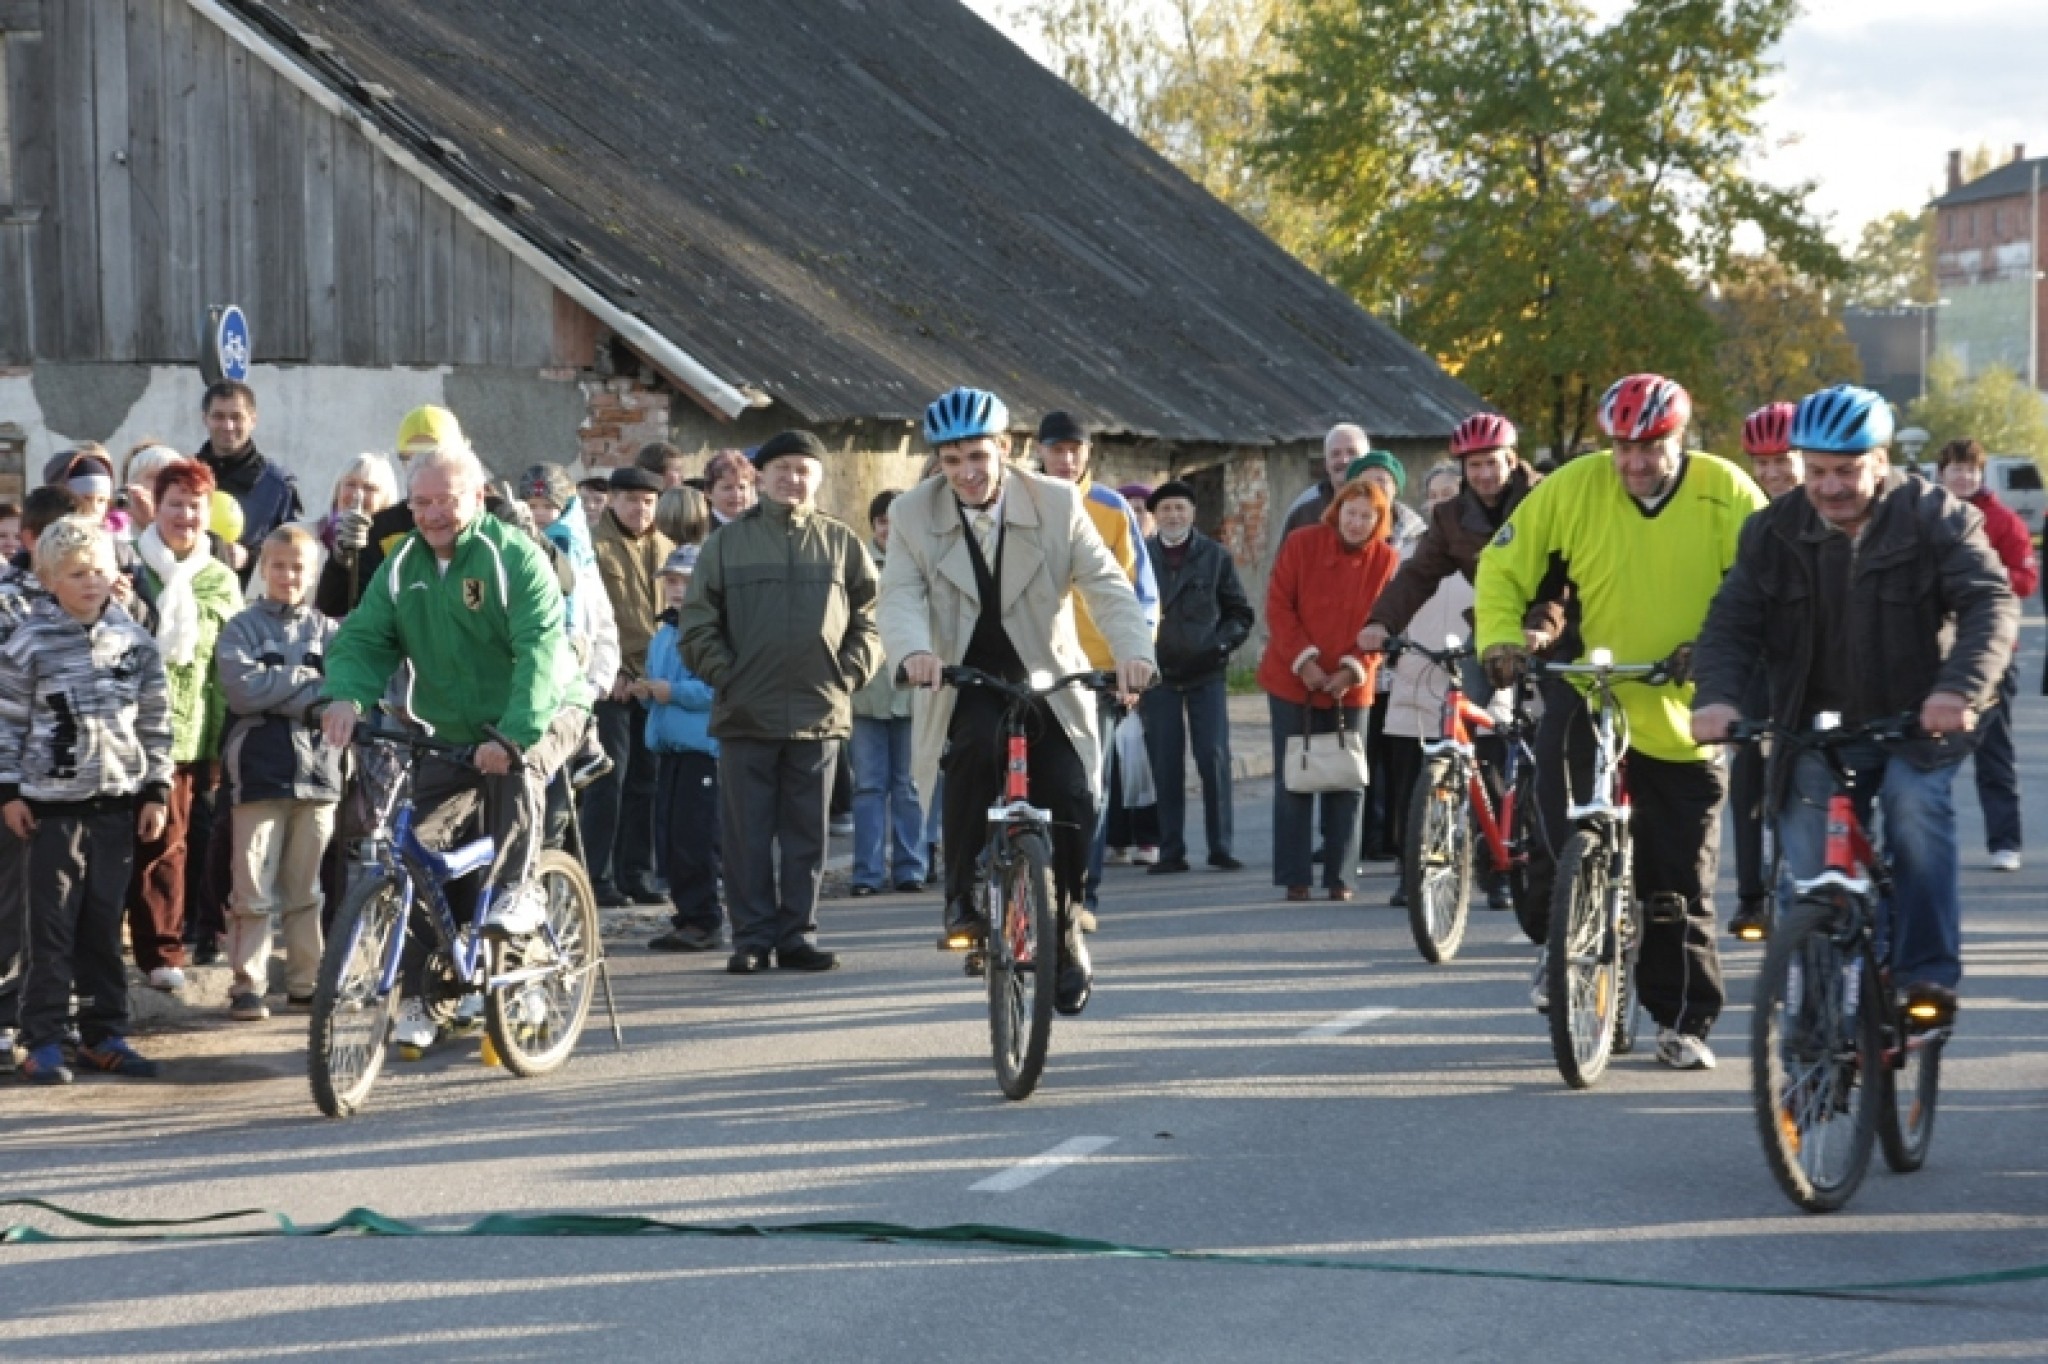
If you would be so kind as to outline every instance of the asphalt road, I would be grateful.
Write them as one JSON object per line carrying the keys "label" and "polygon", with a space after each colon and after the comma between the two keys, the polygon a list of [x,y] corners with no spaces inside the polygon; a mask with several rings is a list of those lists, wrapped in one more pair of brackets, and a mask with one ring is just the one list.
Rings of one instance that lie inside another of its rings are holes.
{"label": "asphalt road", "polygon": [[[301,1017],[152,1038],[170,1073],[156,1085],[88,1078],[69,1091],[0,1090],[0,1189],[121,1216],[162,1216],[266,1206],[312,1222],[360,1205],[449,1227],[495,1210],[629,1212],[701,1222],[832,1220],[1010,1224],[1133,1244],[1714,1284],[1837,1284],[2001,1270],[2048,1261],[2048,842],[2018,876],[1988,873],[1965,781],[1966,1001],[1929,1166],[1911,1177],[1874,1170],[1850,1210],[1824,1218],[1795,1212],[1770,1181],[1751,1122],[1745,1045],[1756,948],[1727,950],[1731,997],[1712,1074],[1672,1074],[1640,1050],[1589,1094],[1563,1088],[1525,991],[1531,954],[1506,915],[1481,915],[1462,957],[1446,968],[1421,964],[1378,871],[1356,904],[1285,906],[1262,871],[1157,878],[1115,869],[1095,945],[1100,989],[1085,1018],[1057,1023],[1046,1081],[1029,1102],[1006,1103],[993,1085],[979,987],[933,949],[933,896],[831,902],[824,937],[846,964],[828,977],[728,978],[719,961],[651,956],[633,939],[613,945],[628,1047],[616,1052],[599,1029],[559,1076],[526,1083],[481,1065],[473,1041],[386,1071],[369,1112],[345,1124],[318,1118],[305,1092]],[[643,1237],[628,1239],[341,1240],[0,1248],[0,1358],[372,1357],[418,1349],[451,1359],[590,1357],[771,1361],[977,1359],[2008,1359],[2048,1357],[2048,1289],[2041,1281],[1862,1298],[1790,1298],[907,1246]],[[2031,813],[2045,808],[2039,618],[2029,620],[2021,729]],[[1240,791],[1240,853],[1265,860],[1267,786]]]}

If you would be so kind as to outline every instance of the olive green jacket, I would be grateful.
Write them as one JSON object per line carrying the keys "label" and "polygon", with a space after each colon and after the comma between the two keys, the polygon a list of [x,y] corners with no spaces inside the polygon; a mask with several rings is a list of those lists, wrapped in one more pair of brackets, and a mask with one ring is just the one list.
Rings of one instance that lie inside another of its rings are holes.
{"label": "olive green jacket", "polygon": [[685,663],[716,691],[710,733],[721,740],[845,739],[851,733],[850,697],[883,665],[875,617],[878,580],[868,552],[852,528],[811,508],[796,509],[765,498],[741,517],[720,527],[705,543],[677,625]]}

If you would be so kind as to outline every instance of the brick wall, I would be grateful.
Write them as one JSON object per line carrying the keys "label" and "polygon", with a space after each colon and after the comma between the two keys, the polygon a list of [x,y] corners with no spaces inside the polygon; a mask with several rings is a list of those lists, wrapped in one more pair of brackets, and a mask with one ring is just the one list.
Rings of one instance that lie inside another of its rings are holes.
{"label": "brick wall", "polygon": [[658,380],[637,376],[600,377],[587,372],[577,379],[585,400],[586,416],[579,429],[581,463],[587,468],[628,465],[642,445],[670,439],[671,392]]}

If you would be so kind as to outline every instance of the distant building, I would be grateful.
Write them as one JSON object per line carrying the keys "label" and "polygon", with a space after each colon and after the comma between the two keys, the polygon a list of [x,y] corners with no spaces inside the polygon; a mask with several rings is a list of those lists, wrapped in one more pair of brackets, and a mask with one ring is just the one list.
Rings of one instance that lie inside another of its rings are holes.
{"label": "distant building", "polygon": [[[2042,323],[2048,320],[2048,282],[2039,278],[2044,223],[2038,200],[2042,180],[2048,180],[2048,158],[2026,158],[2024,145],[2016,145],[2008,163],[1967,183],[1962,180],[1962,152],[1949,153],[1947,192],[1931,202],[1935,212],[1936,284],[1943,301],[1933,321],[1935,351],[1953,355],[1971,376],[2000,364],[2026,377],[2040,366]],[[2030,375],[2038,387],[2043,376],[2037,372]]]}
{"label": "distant building", "polygon": [[1883,395],[1887,401],[1902,408],[1922,394],[1926,359],[1933,354],[1931,307],[1902,306],[1877,308],[1847,307],[1842,314],[1844,329],[1859,358],[1863,383]]}

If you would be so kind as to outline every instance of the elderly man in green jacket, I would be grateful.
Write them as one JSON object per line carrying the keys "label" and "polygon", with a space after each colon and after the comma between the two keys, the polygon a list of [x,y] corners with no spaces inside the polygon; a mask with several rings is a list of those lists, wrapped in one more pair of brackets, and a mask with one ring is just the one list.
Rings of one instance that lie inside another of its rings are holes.
{"label": "elderly man in green jacket", "polygon": [[[720,741],[720,785],[727,899],[735,950],[727,965],[733,974],[753,974],[773,965],[786,970],[823,971],[837,966],[836,956],[815,947],[815,910],[823,871],[830,790],[839,748],[851,732],[851,697],[883,663],[875,618],[878,580],[867,551],[853,528],[815,510],[826,448],[808,432],[787,432],[770,439],[754,453],[763,500],[707,540],[678,624],[685,662],[716,691],[710,733]],[[779,890],[774,848],[780,845]]]}
{"label": "elderly man in green jacket", "polygon": [[[327,662],[325,736],[336,747],[349,743],[357,720],[380,700],[403,665],[411,664],[409,712],[444,741],[476,747],[469,764],[431,756],[416,769],[413,792],[423,840],[446,847],[481,813],[483,829],[496,844],[486,931],[516,937],[539,930],[545,908],[527,886],[538,851],[547,784],[582,739],[588,724],[578,666],[566,638],[561,586],[541,551],[525,533],[482,512],[487,475],[467,445],[445,445],[418,458],[409,472],[409,497],[416,528],[394,545],[333,641]],[[433,1038],[416,990],[408,989],[397,1031],[401,1045],[422,1045]]]}

